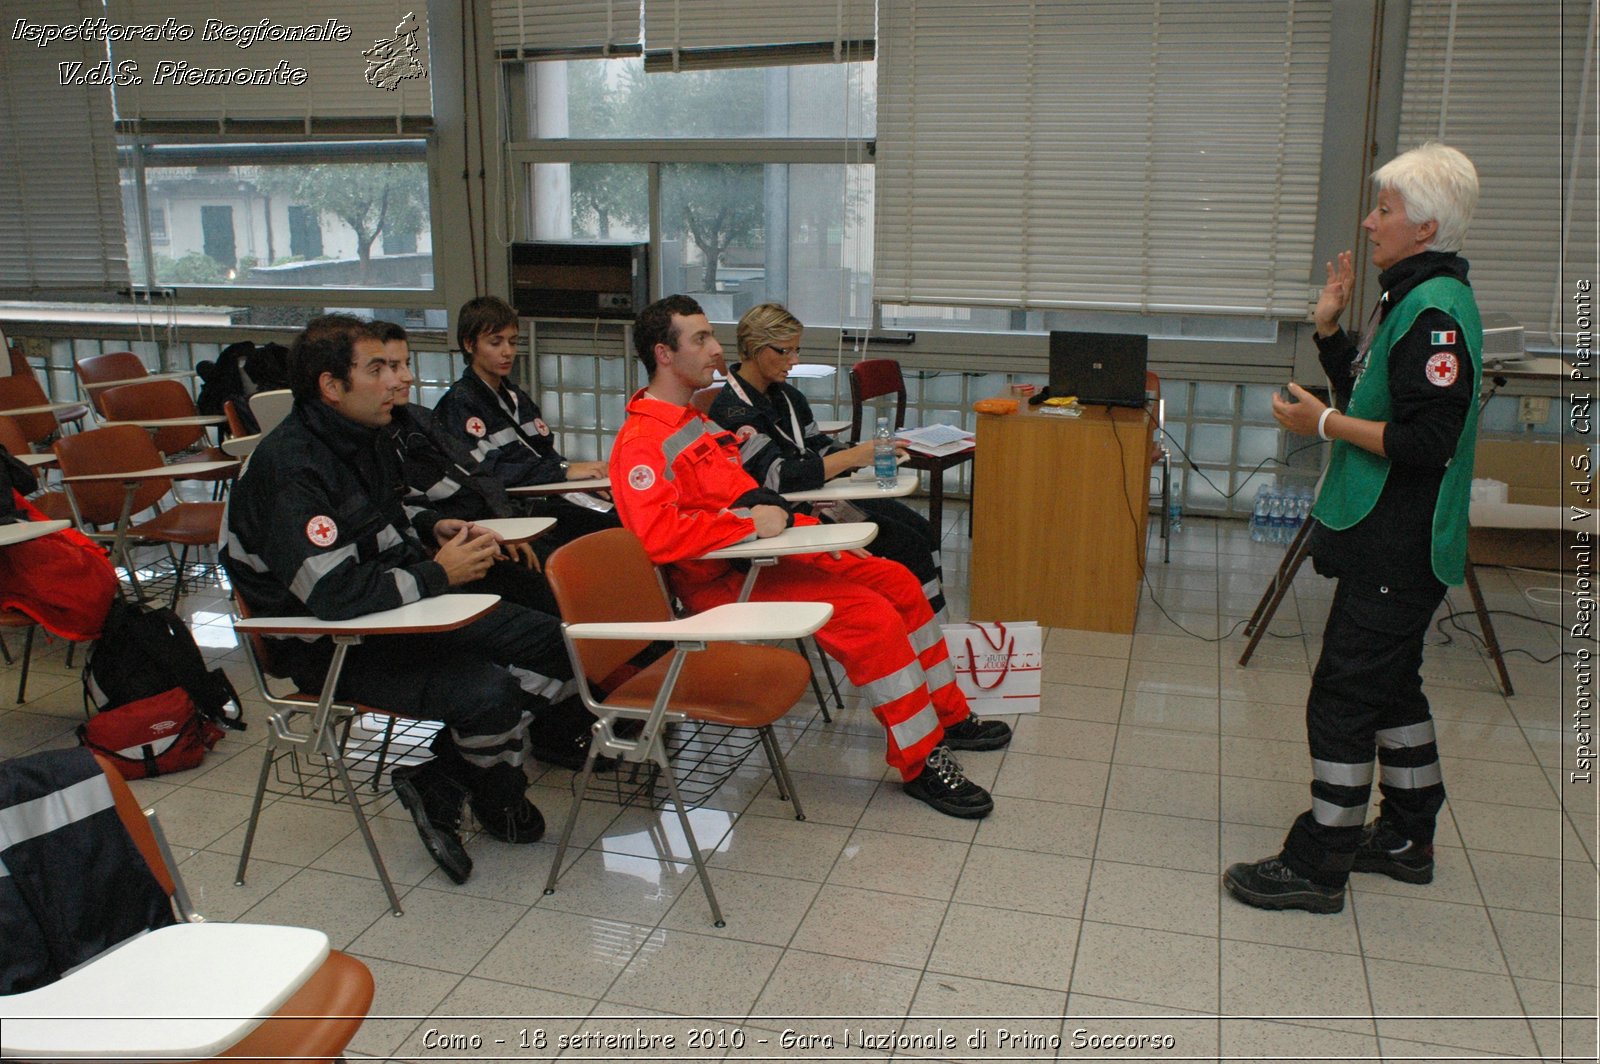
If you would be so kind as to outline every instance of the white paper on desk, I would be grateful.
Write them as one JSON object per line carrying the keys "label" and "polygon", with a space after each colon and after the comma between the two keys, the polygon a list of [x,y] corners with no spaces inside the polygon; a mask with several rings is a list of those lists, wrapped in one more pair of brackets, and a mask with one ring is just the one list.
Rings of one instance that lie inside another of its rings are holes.
{"label": "white paper on desk", "polygon": [[614,505],[586,492],[565,492],[561,497],[574,504],[602,513],[609,513],[614,509]]}
{"label": "white paper on desk", "polygon": [[958,427],[947,425],[933,425],[912,429],[903,429],[896,433],[896,439],[910,450],[926,455],[937,456],[959,453],[972,447],[975,442],[975,433]]}

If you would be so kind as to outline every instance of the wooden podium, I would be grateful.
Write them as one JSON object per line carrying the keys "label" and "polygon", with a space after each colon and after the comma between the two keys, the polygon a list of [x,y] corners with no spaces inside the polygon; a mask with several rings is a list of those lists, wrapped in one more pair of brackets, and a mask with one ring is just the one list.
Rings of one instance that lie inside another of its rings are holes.
{"label": "wooden podium", "polygon": [[970,602],[971,619],[982,621],[1035,620],[1046,626],[1123,633],[1134,631],[1145,554],[1151,438],[1155,426],[1144,409],[1091,407],[1076,418],[1045,414],[1031,407],[1010,415],[978,416]]}

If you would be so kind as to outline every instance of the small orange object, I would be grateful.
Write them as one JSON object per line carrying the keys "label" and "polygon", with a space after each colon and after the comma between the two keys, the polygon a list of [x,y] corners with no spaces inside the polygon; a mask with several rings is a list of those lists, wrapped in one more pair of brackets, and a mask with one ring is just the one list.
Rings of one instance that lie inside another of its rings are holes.
{"label": "small orange object", "polygon": [[976,401],[973,405],[973,411],[982,414],[1006,415],[1016,413],[1019,405],[1015,399],[991,398],[986,398]]}

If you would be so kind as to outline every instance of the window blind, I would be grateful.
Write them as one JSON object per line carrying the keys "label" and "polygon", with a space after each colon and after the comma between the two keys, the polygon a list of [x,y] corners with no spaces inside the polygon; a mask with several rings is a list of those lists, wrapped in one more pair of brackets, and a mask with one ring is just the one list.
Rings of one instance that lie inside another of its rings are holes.
{"label": "window blind", "polygon": [[743,0],[735,5],[722,0],[644,0],[644,40],[647,70],[714,66],[759,65],[809,61],[856,61],[872,58],[875,13],[873,0]]}
{"label": "window blind", "polygon": [[491,12],[495,50],[502,59],[624,55],[639,54],[641,35],[641,0],[494,0]]}
{"label": "window blind", "polygon": [[1596,112],[1593,61],[1595,4],[1539,0],[1510,4],[1478,0],[1412,0],[1399,137],[1401,151],[1433,138],[1459,148],[1473,160],[1480,178],[1480,199],[1462,252],[1471,263],[1470,277],[1481,310],[1507,312],[1522,322],[1530,340],[1556,340],[1575,277],[1594,277]]}
{"label": "window blind", "polygon": [[186,39],[133,39],[111,43],[112,60],[136,62],[141,84],[118,85],[114,93],[120,130],[131,133],[176,132],[419,132],[430,126],[432,108],[426,0],[341,0],[334,4],[309,0],[261,0],[249,5],[219,5],[208,0],[110,0],[105,12],[113,24],[164,26],[169,23],[193,31]]}
{"label": "window blind", "polygon": [[1060,4],[1041,0],[880,0],[875,299],[882,303],[1306,316],[1320,163],[1330,12],[1328,0],[1192,3],[1156,0]]}
{"label": "window blind", "polygon": [[[12,299],[110,293],[128,286],[129,276],[109,90],[105,87],[60,85],[58,63],[83,62],[87,68],[105,59],[104,42],[57,41],[44,48],[6,32],[0,40],[0,152],[6,161],[0,167],[0,293]],[[44,25],[74,24],[104,12],[95,0],[43,0],[27,7],[27,21]]]}

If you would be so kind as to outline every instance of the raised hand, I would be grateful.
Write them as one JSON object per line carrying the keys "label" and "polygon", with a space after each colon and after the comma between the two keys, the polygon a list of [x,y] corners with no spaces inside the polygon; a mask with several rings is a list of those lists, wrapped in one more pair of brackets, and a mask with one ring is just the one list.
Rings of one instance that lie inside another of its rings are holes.
{"label": "raised hand", "polygon": [[1327,281],[1321,292],[1313,313],[1317,334],[1321,336],[1330,336],[1339,329],[1339,319],[1348,305],[1353,293],[1355,280],[1352,251],[1347,250],[1337,255],[1337,265],[1333,262],[1326,263]]}

